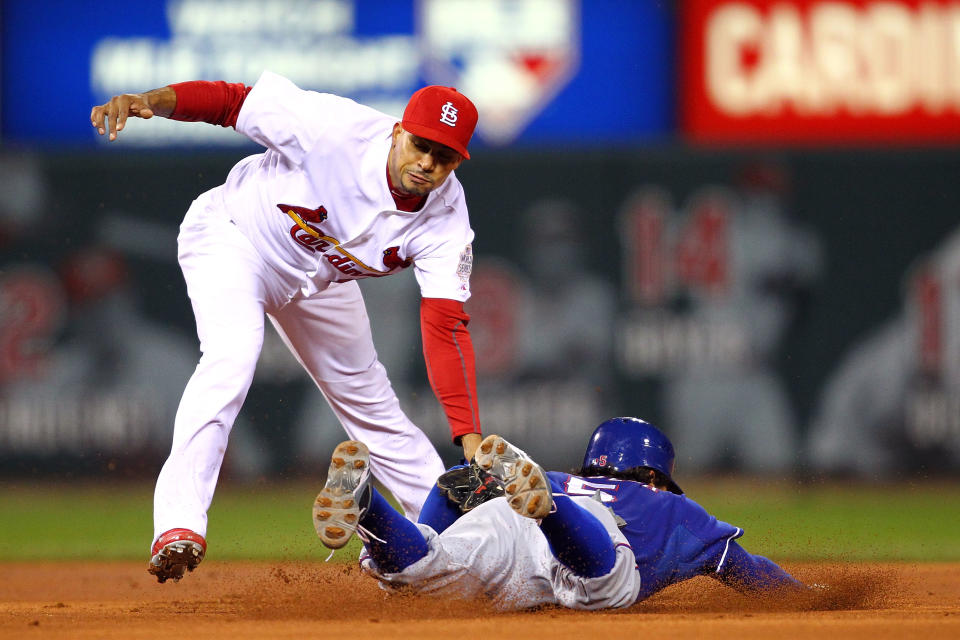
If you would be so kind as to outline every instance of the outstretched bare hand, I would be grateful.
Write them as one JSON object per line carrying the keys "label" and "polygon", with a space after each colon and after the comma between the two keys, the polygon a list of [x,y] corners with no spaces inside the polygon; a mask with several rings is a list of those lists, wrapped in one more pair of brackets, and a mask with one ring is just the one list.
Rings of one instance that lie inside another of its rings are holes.
{"label": "outstretched bare hand", "polygon": [[176,96],[172,89],[167,87],[140,94],[129,93],[115,96],[107,103],[93,107],[90,114],[91,122],[101,136],[108,133],[111,141],[116,139],[118,133],[124,128],[127,118],[131,116],[148,119],[156,115],[164,117],[169,116],[176,104]]}

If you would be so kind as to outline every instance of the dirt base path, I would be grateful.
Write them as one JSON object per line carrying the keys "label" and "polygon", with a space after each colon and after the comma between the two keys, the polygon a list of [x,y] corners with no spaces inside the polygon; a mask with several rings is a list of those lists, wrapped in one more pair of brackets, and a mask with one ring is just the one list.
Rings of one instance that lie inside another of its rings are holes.
{"label": "dirt base path", "polygon": [[145,564],[0,564],[0,638],[138,639],[183,637],[217,640],[331,638],[421,639],[494,638],[664,638],[668,639],[736,637],[740,640],[810,638],[841,639],[923,638],[927,640],[960,638],[960,564],[784,565],[804,582],[828,585],[804,600],[751,600],[704,577],[670,588],[624,611],[591,613],[554,609],[508,614],[492,612],[484,603],[442,601],[424,597],[387,595],[353,565],[322,564],[248,564],[207,562],[179,583],[158,584],[145,572]]}

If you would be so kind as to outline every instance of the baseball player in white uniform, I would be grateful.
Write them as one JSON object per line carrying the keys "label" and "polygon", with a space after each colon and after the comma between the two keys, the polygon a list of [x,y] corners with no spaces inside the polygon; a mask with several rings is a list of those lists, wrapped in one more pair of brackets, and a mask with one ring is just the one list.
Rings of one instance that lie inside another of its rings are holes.
{"label": "baseball player in white uniform", "polygon": [[464,192],[453,172],[469,155],[467,148],[479,115],[470,100],[450,87],[426,86],[411,97],[401,121],[340,96],[302,90],[281,76],[265,71],[254,86],[202,81],[180,83],[139,94],[122,94],[91,110],[91,123],[113,141],[131,116],[147,119],[153,116],[230,126],[267,149],[237,162],[222,185],[198,196],[187,212],[179,234],[179,259],[194,311],[202,357],[183,394],[175,420],[172,450],[157,480],[150,571],[161,583],[195,569],[206,552],[207,515],[232,426],[249,389],[263,341],[265,313],[324,395],[350,437],[369,443],[371,470],[399,501],[409,518],[414,518],[444,465],[426,435],[404,415],[383,366],[378,361],[357,279],[393,275],[412,265],[421,291],[421,327],[429,378],[449,420],[454,440],[470,460],[482,437],[476,402],[474,354],[462,305],[469,298],[473,232],[469,223]]}

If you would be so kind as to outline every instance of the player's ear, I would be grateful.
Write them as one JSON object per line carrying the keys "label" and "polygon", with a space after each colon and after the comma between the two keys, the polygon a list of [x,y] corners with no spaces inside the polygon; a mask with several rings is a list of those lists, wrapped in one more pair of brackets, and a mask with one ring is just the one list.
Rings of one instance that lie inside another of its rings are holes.
{"label": "player's ear", "polygon": [[396,145],[400,135],[404,130],[401,123],[398,122],[394,124],[392,134],[392,144]]}

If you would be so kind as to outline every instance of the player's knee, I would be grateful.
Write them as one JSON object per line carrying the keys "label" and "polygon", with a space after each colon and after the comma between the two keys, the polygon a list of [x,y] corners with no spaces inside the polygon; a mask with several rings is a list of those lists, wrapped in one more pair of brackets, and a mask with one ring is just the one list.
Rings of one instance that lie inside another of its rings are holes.
{"label": "player's knee", "polygon": [[341,364],[332,367],[317,378],[317,383],[326,393],[337,396],[342,395],[350,396],[360,394],[370,402],[376,402],[392,399],[395,395],[385,369],[377,360],[370,365],[363,368],[345,366]]}
{"label": "player's knee", "polygon": [[198,367],[198,372],[206,373],[212,375],[220,374],[241,380],[252,379],[260,354],[260,345],[226,344],[222,342],[215,342],[211,344],[205,345]]}

